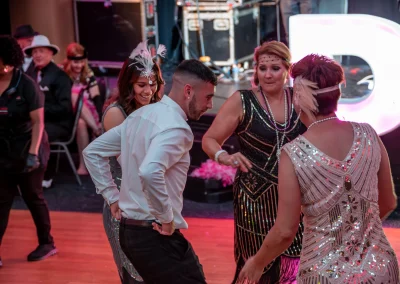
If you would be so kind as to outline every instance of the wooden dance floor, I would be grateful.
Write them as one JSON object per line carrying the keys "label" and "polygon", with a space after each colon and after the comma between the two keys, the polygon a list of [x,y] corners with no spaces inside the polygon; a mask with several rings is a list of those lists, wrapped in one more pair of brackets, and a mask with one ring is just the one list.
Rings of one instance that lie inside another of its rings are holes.
{"label": "wooden dance floor", "polygon": [[[4,265],[0,270],[0,283],[9,284],[86,284],[93,283],[116,284],[120,283],[115,266],[113,262],[112,254],[103,229],[101,214],[58,212],[51,212],[52,224],[52,232],[59,250],[58,254],[43,261],[35,262],[26,262],[26,255],[37,246],[34,224],[28,210],[12,210],[9,225],[4,238],[1,253]],[[187,218],[189,229],[183,232],[191,242],[203,265],[208,284],[228,284],[232,279],[234,270],[233,249],[233,220]],[[400,229],[391,229],[384,229],[390,242],[400,257]]]}

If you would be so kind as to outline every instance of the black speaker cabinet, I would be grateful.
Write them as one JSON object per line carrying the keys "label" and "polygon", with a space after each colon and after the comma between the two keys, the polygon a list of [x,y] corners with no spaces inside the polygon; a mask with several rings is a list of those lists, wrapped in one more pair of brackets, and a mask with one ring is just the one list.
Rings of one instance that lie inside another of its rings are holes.
{"label": "black speaker cabinet", "polygon": [[87,49],[89,62],[93,66],[99,66],[113,68],[120,68],[122,64],[139,42],[148,40],[148,45],[155,49],[158,44],[157,0],[114,0],[110,1],[98,0],[74,0],[75,24],[76,40],[80,43]]}
{"label": "black speaker cabinet", "polygon": [[[245,5],[250,5],[261,2],[266,2],[277,1],[275,0],[199,0],[198,3],[200,5],[218,5],[218,6],[223,4],[232,6],[233,7],[237,7]],[[195,6],[197,5],[197,1],[195,0],[176,0],[176,4],[183,6]]]}
{"label": "black speaker cabinet", "polygon": [[228,5],[210,6],[201,6],[198,12],[196,7],[189,6],[183,8],[183,24],[184,42],[183,46],[185,59],[193,58],[197,58],[201,56],[201,45],[199,27],[201,26],[202,30],[205,55],[210,57],[215,64],[219,66],[230,66],[236,62],[242,62],[252,59],[254,48],[258,46],[260,34],[259,23],[259,5],[255,4],[247,7],[233,7]]}

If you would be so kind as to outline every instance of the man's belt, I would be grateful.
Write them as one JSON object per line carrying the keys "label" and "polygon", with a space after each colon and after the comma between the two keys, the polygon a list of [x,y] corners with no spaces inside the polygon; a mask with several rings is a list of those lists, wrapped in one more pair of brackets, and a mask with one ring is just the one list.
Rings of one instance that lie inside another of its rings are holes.
{"label": "man's belt", "polygon": [[156,223],[160,224],[154,220],[141,220],[129,219],[122,217],[120,223],[123,225],[133,226],[148,227],[153,227],[152,223],[156,222]]}

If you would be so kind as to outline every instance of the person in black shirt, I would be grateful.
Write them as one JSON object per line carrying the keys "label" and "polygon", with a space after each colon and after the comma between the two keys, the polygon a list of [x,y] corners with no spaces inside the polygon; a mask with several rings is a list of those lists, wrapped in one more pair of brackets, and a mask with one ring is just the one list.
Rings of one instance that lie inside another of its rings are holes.
{"label": "person in black shirt", "polygon": [[22,65],[23,59],[22,50],[14,38],[7,36],[0,36],[0,160],[0,245],[7,226],[10,212],[14,197],[18,191],[18,187],[25,202],[32,215],[37,231],[39,246],[28,255],[28,261],[42,260],[57,252],[53,239],[50,233],[51,226],[48,208],[43,196],[42,182],[49,155],[49,145],[47,135],[44,129],[44,96],[35,83],[17,67]]}
{"label": "person in black shirt", "polygon": [[[45,128],[50,142],[59,141],[67,141],[71,135],[73,124],[74,115],[73,111],[71,98],[72,86],[72,82],[68,75],[55,64],[52,61],[53,56],[60,50],[56,45],[50,44],[48,38],[43,35],[37,35],[34,38],[31,46],[24,48],[25,55],[32,56],[36,68],[31,72],[26,73],[37,82],[45,95],[45,103],[44,107],[45,117]],[[45,174],[43,185],[46,188],[51,186],[55,170],[55,157],[51,156],[48,169]]]}
{"label": "person in black shirt", "polygon": [[[23,49],[31,45],[33,40],[34,36],[38,35],[39,33],[33,29],[31,25],[27,24],[25,25],[21,25],[17,27],[13,36],[17,41],[21,48],[22,49]],[[34,65],[31,57],[25,56],[21,70],[21,71],[25,72],[34,68]]]}

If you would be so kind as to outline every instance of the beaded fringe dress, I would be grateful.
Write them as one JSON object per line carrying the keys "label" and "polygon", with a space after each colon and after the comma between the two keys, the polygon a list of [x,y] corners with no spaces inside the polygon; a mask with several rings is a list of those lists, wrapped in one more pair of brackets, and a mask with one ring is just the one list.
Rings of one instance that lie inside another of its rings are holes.
{"label": "beaded fringe dress", "polygon": [[[252,167],[247,174],[238,170],[233,187],[234,193],[234,212],[235,234],[234,244],[235,258],[237,265],[236,274],[233,282],[234,284],[246,260],[255,254],[261,246],[266,236],[274,224],[276,218],[278,201],[278,192],[277,187],[278,183],[277,138],[273,119],[268,111],[263,108],[254,93],[249,90],[241,90],[240,94],[243,108],[243,118],[235,131],[240,143],[240,152],[252,163]],[[303,226],[300,222],[301,218],[299,214],[299,227],[294,241],[284,253],[264,269],[264,273],[259,282],[263,284],[292,283],[296,278],[301,247]],[[279,141],[289,142],[305,131],[305,127],[300,121],[292,105],[292,89],[285,89],[289,119],[284,131],[278,131]]]}
{"label": "beaded fringe dress", "polygon": [[354,131],[354,138],[352,146],[346,158],[341,161],[331,158],[319,150],[304,137],[300,136],[283,148],[291,158],[300,184],[302,209],[304,216],[304,238],[297,284],[396,284],[400,283],[397,258],[384,233],[379,215],[378,194],[378,174],[381,158],[381,152],[377,135],[370,125],[366,124],[352,123]]}
{"label": "beaded fringe dress", "polygon": [[[119,221],[114,219],[112,216],[110,208],[105,201],[103,209],[103,220],[104,228],[110,244],[115,262],[119,273],[122,280],[123,276],[123,270],[124,268],[131,277],[132,278],[128,280],[124,279],[123,283],[137,283],[144,284],[143,280],[127,257],[123,251],[120,245],[119,238],[119,229],[120,225]],[[110,157],[110,168],[112,176],[119,190],[121,182],[122,171],[118,161],[116,157]],[[112,107],[117,107],[121,110],[125,117],[127,117],[123,109],[120,105],[115,103],[107,107],[103,115],[103,120],[107,111]],[[104,131],[104,123],[102,119],[103,133]]]}

